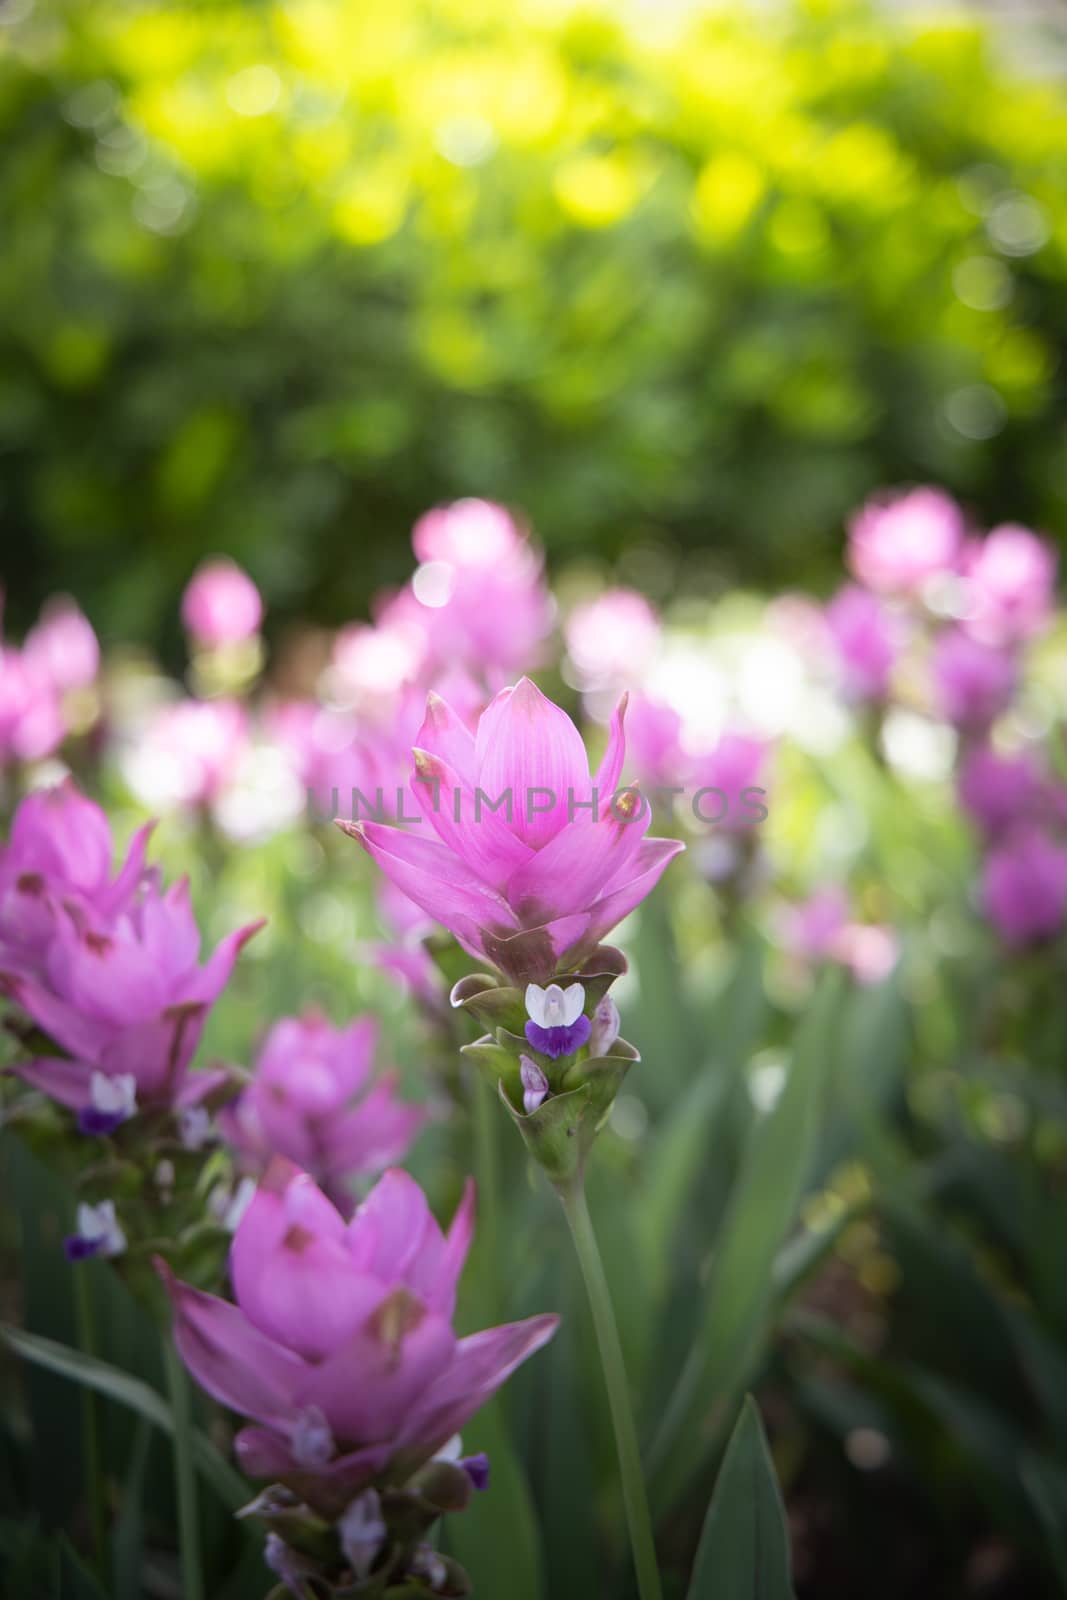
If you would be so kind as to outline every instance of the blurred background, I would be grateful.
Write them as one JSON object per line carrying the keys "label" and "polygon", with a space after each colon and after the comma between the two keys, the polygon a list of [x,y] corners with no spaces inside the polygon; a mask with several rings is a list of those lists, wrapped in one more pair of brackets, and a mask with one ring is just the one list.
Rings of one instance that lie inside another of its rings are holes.
{"label": "blurred background", "polygon": [[149,4],[115,0],[4,0],[0,7],[0,530],[12,628],[25,628],[49,591],[74,591],[104,637],[156,642],[175,660],[177,596],[199,557],[223,549],[242,562],[263,590],[275,633],[296,615],[337,624],[406,573],[408,528],[426,505],[467,494],[501,500],[532,520],[555,568],[573,554],[621,561],[620,578],[663,595],[688,582],[825,585],[836,571],[844,513],[883,483],[938,481],[987,523],[1011,517],[1062,537],[1067,527],[1067,460],[1061,360],[1067,328],[1067,31],[1060,8],[873,7],[844,0],[748,5],[394,0],[386,7],[306,0]]}
{"label": "blurred background", "polygon": [[[654,1481],[669,1600],[682,1596],[734,1402],[755,1387],[783,1485],[800,1600],[1051,1600],[1067,1594],[1067,1020],[1067,614],[1056,608],[1056,550],[1067,542],[1067,11],[1061,4],[597,3],[568,0],[185,0],[0,0],[0,670],[0,810],[66,771],[106,806],[119,840],[161,812],[152,852],[170,880],[188,870],[205,943],[268,915],[211,1021],[204,1055],[249,1067],[268,1023],[317,1003],[337,1024],[367,1009],[382,1015],[385,1058],[435,1114],[411,1162],[445,1216],[471,1164],[471,1100],[438,970],[354,847],[327,824],[331,786],[393,783],[422,722],[426,689],[446,686],[466,716],[528,667],[598,743],[616,694],[632,688],[629,759],[644,781],[768,785],[767,828],[712,830],[682,812],[663,821],[690,849],[620,936],[633,961],[619,1003],[645,1059],[601,1139],[593,1189]],[[467,1443],[493,1451],[495,1489],[453,1535],[486,1597],[631,1600],[609,1431],[570,1258],[502,1120],[496,1133],[509,1314],[561,1308],[566,1332]],[[52,1567],[58,1529],[89,1548],[68,1378],[0,1373],[0,1590],[70,1599]],[[70,1271],[60,1249],[81,1177],[60,1167],[66,1124],[37,1103],[0,1152],[0,1312],[35,1333],[73,1343]],[[166,1449],[127,1418],[122,1393],[109,1404],[104,1452],[127,1600],[180,1600]],[[214,1600],[262,1600],[262,1550],[205,1491],[207,1585]],[[103,1261],[97,1278],[102,1348],[114,1368],[155,1378],[155,1336]],[[699,1401],[662,1432],[688,1349],[706,1358]],[[469,1323],[498,1280],[486,1245],[467,1277]],[[815,1016],[822,969],[843,969],[831,1019]],[[197,1412],[226,1450],[217,1410]]]}

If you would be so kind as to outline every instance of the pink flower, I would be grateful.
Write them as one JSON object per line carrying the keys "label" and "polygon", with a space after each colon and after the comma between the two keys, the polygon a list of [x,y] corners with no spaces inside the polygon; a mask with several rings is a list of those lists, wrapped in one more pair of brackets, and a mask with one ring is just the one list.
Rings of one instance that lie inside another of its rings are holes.
{"label": "pink flower", "polygon": [[1023,642],[1043,630],[1050,618],[1054,603],[1057,563],[1054,547],[1023,526],[1005,525],[992,530],[985,539],[970,546],[967,573],[970,608],[966,626],[977,638],[997,646]]}
{"label": "pink flower", "polygon": [[857,579],[877,591],[915,595],[929,579],[956,569],[965,532],[962,513],[951,497],[934,489],[921,487],[897,495],[869,500],[853,518],[849,528],[849,564]]}
{"label": "pink flower", "polygon": [[[199,965],[200,938],[184,881],[163,892],[154,874],[142,871],[145,831],[139,834],[117,879],[107,882],[110,841],[103,818],[72,792],[60,790],[24,815],[25,801],[3,859],[3,878],[14,880],[3,896],[4,935],[0,950],[0,990],[16,1002],[55,1044],[57,1053],[14,1065],[11,1070],[61,1103],[80,1111],[104,1105],[96,1080],[132,1077],[138,1105],[191,1105],[220,1084],[226,1073],[186,1075],[208,1013],[229,977],[238,951],[261,924],[249,925],[222,941],[204,966]],[[72,865],[73,838],[50,854],[42,833],[59,809],[68,817],[87,854]]]}
{"label": "pink flower", "polygon": [[1004,651],[976,640],[960,629],[954,628],[942,632],[934,644],[931,666],[935,704],[941,715],[955,727],[968,732],[984,732],[1011,702],[1017,686],[1018,672],[1014,659]]}
{"label": "pink flower", "polygon": [[184,591],[181,608],[182,621],[189,632],[202,646],[213,647],[240,642],[256,634],[262,621],[263,608],[259,591],[245,572],[229,558],[219,557],[200,565]]}
{"label": "pink flower", "polygon": [[781,936],[785,948],[806,963],[817,964],[831,960],[846,968],[860,985],[869,986],[883,981],[895,966],[899,953],[898,940],[893,930],[879,925],[853,922],[848,897],[840,887],[827,886],[817,890],[805,901],[788,908],[781,919]]}
{"label": "pink flower", "polygon": [[594,781],[580,735],[570,718],[525,678],[514,687],[502,690],[482,714],[474,737],[446,702],[431,694],[416,751],[412,792],[436,840],[373,823],[339,825],[362,843],[388,877],[429,915],[448,929],[468,952],[501,968],[515,982],[541,981],[562,965],[576,965],[652,890],[680,842],[645,838],[651,810],[633,790],[616,797],[625,753],[622,704],[613,719],[607,750]]}
{"label": "pink flower", "polygon": [[66,732],[66,724],[55,685],[38,669],[34,669],[21,652],[11,647],[0,646],[0,763],[6,760],[29,762],[40,760],[49,755],[59,746]]}
{"label": "pink flower", "polygon": [[627,751],[640,781],[654,788],[671,786],[680,782],[683,771],[688,764],[681,745],[682,719],[677,710],[667,703],[644,695],[630,697],[627,713]]}
{"label": "pink flower", "polygon": [[456,1289],[473,1232],[473,1186],[469,1184],[449,1232],[443,1236],[418,1185],[404,1171],[388,1170],[348,1224],[308,1176],[280,1157],[273,1162],[236,1232],[230,1258],[236,1306],[174,1280],[159,1262],[173,1305],[177,1348],[193,1376],[217,1400],[255,1422],[236,1438],[238,1460],[249,1475],[286,1481],[333,1515],[349,1504],[355,1491],[388,1470],[390,1482],[401,1483],[443,1446],[523,1361],[552,1337],[559,1320],[549,1314],[458,1338],[452,1328]]}
{"label": "pink flower", "polygon": [[243,706],[234,699],[185,700],[163,707],[153,719],[127,761],[132,788],[145,802],[158,805],[208,806],[215,800],[234,774],[248,745],[248,716]]}
{"label": "pink flower", "polygon": [[693,810],[699,821],[733,833],[749,829],[766,817],[765,772],[772,748],[770,741],[733,730],[724,733],[712,751],[693,762]]}
{"label": "pink flower", "polygon": [[608,690],[619,691],[637,686],[655,654],[661,634],[659,617],[644,596],[630,589],[618,588],[606,591],[593,600],[575,607],[568,620],[565,631],[567,651],[576,670],[578,683],[585,691]]}
{"label": "pink flower", "polygon": [[154,825],[147,824],[135,835],[120,873],[111,879],[113,848],[110,826],[104,813],[67,779],[56,787],[31,792],[17,808],[7,845],[0,845],[0,960],[38,967],[56,929],[57,917],[63,909],[81,918],[107,921],[128,907],[143,878],[146,843]]}
{"label": "pink flower", "polygon": [[348,1198],[348,1181],[380,1172],[387,1166],[402,1159],[425,1118],[424,1110],[397,1099],[395,1074],[374,1075],[373,1062],[378,1030],[375,1020],[363,1017],[346,1028],[334,1028],[323,1016],[312,1013],[301,1019],[285,1018],[271,1028],[260,1051],[251,1083],[221,1118],[224,1134],[245,1158],[262,1167],[273,1153],[287,1156],[309,1172],[340,1205]]}
{"label": "pink flower", "polygon": [[825,623],[847,699],[855,703],[885,700],[888,695],[892,671],[900,651],[900,626],[898,620],[876,595],[854,584],[841,589],[825,610]]}
{"label": "pink flower", "polygon": [[817,890],[807,899],[785,909],[781,919],[782,944],[792,953],[809,962],[823,962],[834,955],[842,933],[849,921],[849,902],[843,890],[835,886],[828,886]]}
{"label": "pink flower", "polygon": [[23,658],[29,670],[48,682],[59,692],[87,687],[93,682],[99,669],[100,655],[98,642],[92,626],[76,604],[68,598],[58,597],[48,602],[37,625],[27,635],[23,644]]}
{"label": "pink flower", "polygon": [[981,893],[985,913],[1005,942],[1015,947],[1053,937],[1061,931],[1067,911],[1067,849],[1053,841],[1038,828],[1029,826],[1021,828],[991,851],[986,860],[982,874]]}
{"label": "pink flower", "polygon": [[378,612],[378,624],[402,622],[420,628],[428,645],[431,670],[459,666],[495,686],[502,677],[535,665],[554,620],[554,606],[544,582],[541,559],[503,507],[482,500],[466,499],[429,511],[414,525],[413,548],[420,564],[409,585]]}
{"label": "pink flower", "polygon": [[998,835],[1023,818],[1035,816],[1041,807],[1046,785],[1033,757],[1025,753],[1009,756],[998,755],[990,746],[982,745],[968,752],[962,761],[958,776],[958,791],[961,804],[974,821],[989,835]]}

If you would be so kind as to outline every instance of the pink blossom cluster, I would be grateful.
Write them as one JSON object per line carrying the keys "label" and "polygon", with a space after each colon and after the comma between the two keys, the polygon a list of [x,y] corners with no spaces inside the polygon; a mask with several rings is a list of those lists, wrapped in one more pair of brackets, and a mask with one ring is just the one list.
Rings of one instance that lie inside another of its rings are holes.
{"label": "pink blossom cluster", "polygon": [[107,816],[70,783],[31,794],[19,805],[7,844],[0,846],[0,989],[35,1024],[42,1041],[30,1058],[12,1067],[22,1079],[78,1113],[85,1132],[107,1132],[137,1109],[179,1109],[196,1105],[225,1081],[225,1071],[189,1071],[208,1013],[228,980],[239,951],[261,924],[252,923],[227,936],[201,965],[199,932],[185,879],[165,889],[159,871],[144,864],[151,823],[136,833],[120,871],[112,878],[113,843]]}
{"label": "pink blossom cluster", "polygon": [[59,597],[50,602],[20,647],[0,641],[0,768],[9,763],[31,763],[54,754],[70,730],[71,695],[92,685],[99,671],[99,646],[91,624],[72,600]]}
{"label": "pink blossom cluster", "polygon": [[423,718],[428,690],[443,694],[470,727],[491,694],[514,675],[539,662],[554,621],[554,605],[544,580],[542,558],[513,517],[501,506],[470,498],[431,510],[417,521],[411,540],[418,565],[411,579],[397,592],[379,597],[370,623],[354,623],[340,630],[334,642],[320,701],[285,702],[271,711],[271,731],[289,750],[303,785],[323,811],[350,811],[355,790],[364,810],[391,817],[403,809],[399,794],[407,784],[411,749]]}

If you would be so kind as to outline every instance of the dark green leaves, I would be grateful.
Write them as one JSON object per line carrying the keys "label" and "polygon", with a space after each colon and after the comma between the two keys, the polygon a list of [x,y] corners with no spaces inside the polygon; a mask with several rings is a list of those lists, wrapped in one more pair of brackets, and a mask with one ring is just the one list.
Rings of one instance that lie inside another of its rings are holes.
{"label": "dark green leaves", "polygon": [[704,1525],[687,1600],[793,1600],[785,1511],[757,1406],[748,1395],[730,1441]]}

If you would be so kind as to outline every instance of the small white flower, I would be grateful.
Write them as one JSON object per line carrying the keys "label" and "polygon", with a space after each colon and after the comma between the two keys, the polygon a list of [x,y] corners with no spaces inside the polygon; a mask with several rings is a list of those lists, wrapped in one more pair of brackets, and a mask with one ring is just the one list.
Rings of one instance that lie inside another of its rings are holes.
{"label": "small white flower", "polygon": [[116,1218],[114,1203],[108,1199],[95,1206],[82,1202],[77,1207],[77,1235],[86,1242],[99,1245],[98,1253],[106,1257],[115,1257],[124,1252],[127,1246],[126,1236]]}
{"label": "small white flower", "polygon": [[336,1446],[327,1419],[319,1407],[310,1405],[301,1412],[294,1424],[290,1440],[293,1457],[302,1466],[311,1468],[324,1466],[334,1457]]}
{"label": "small white flower", "polygon": [[175,1171],[174,1164],[168,1159],[163,1159],[157,1165],[155,1171],[155,1181],[158,1188],[163,1191],[172,1189],[175,1181]]}
{"label": "small white flower", "polygon": [[229,1232],[235,1232],[256,1191],[256,1182],[250,1177],[243,1177],[233,1192],[224,1185],[217,1185],[210,1194],[208,1204],[211,1211],[222,1227]]}
{"label": "small white flower", "polygon": [[520,1074],[523,1091],[524,1112],[529,1115],[540,1106],[548,1094],[550,1085],[547,1077],[541,1068],[529,1057],[522,1055],[520,1059]]}
{"label": "small white flower", "polygon": [[544,988],[532,983],[527,986],[525,1000],[528,1016],[538,1027],[553,1028],[573,1025],[582,1014],[585,1002],[585,991],[580,983],[572,984],[565,990],[555,983]]}
{"label": "small white flower", "polygon": [[359,1579],[367,1577],[372,1569],[387,1532],[386,1525],[382,1516],[379,1496],[374,1489],[367,1489],[350,1504],[337,1524],[337,1529],[344,1554]]}
{"label": "small white flower", "polygon": [[112,1076],[93,1070],[90,1080],[90,1102],[93,1110],[110,1115],[120,1114],[125,1118],[131,1117],[136,1109],[136,1079],[131,1073]]}
{"label": "small white flower", "polygon": [[200,1106],[184,1107],[179,1113],[178,1119],[179,1127],[179,1135],[184,1148],[191,1151],[200,1150],[209,1137],[211,1130],[211,1118],[207,1110]]}

